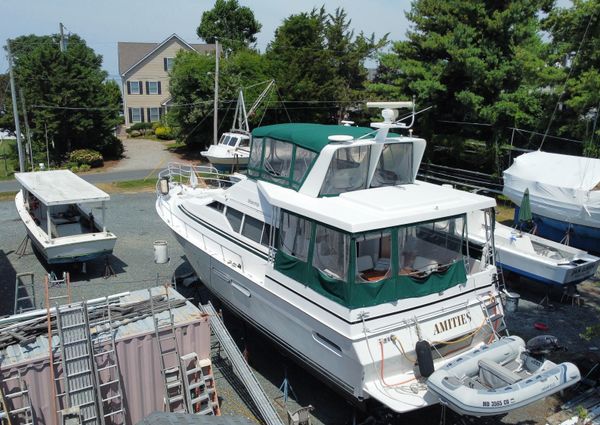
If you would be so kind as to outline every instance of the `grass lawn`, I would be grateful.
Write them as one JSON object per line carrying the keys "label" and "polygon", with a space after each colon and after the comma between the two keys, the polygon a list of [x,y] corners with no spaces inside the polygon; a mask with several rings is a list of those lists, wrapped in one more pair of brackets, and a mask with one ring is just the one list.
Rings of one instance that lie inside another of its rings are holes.
{"label": "grass lawn", "polygon": [[5,139],[0,142],[0,180],[8,179],[12,178],[17,161],[17,159],[10,156],[14,154],[14,147],[16,143],[16,139]]}
{"label": "grass lawn", "polygon": [[141,179],[124,181],[108,183],[101,183],[96,185],[101,189],[109,193],[141,192],[146,192],[155,190],[156,184],[156,177],[145,179]]}

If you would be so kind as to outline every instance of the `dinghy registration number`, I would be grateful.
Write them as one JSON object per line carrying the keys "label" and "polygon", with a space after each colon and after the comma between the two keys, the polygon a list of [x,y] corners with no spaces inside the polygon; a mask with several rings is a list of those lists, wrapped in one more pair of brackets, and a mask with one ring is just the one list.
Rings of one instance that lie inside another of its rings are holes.
{"label": "dinghy registration number", "polygon": [[510,404],[510,400],[509,399],[505,399],[503,400],[483,401],[482,403],[483,407],[499,407],[504,405],[505,406]]}

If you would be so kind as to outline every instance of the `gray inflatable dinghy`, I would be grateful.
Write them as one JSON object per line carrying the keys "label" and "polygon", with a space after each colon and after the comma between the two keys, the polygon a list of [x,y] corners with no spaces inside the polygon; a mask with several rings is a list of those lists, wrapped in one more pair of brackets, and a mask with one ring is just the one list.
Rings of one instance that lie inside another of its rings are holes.
{"label": "gray inflatable dinghy", "polygon": [[574,364],[567,362],[558,364],[538,358],[526,348],[524,341],[515,335],[498,340],[466,354],[448,363],[433,373],[427,380],[428,388],[438,396],[441,402],[460,414],[476,416],[487,416],[503,414],[534,402],[577,383],[581,378],[579,370]]}

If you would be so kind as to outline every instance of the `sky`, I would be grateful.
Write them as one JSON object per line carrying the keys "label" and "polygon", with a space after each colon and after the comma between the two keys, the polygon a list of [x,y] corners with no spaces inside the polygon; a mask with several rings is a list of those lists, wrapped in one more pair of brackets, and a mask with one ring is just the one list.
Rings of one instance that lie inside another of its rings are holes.
{"label": "sky", "polygon": [[[75,33],[84,38],[90,47],[103,56],[103,67],[109,74],[109,78],[118,79],[117,42],[161,42],[174,32],[190,43],[202,43],[195,33],[203,12],[213,7],[215,0],[119,0],[0,0],[1,19],[0,24],[0,44],[5,45],[7,39],[29,34],[44,35],[58,33],[61,21],[68,32]],[[337,7],[343,7],[352,21],[351,26],[357,35],[360,31],[380,37],[389,32],[389,40],[403,40],[409,25],[404,13],[410,6],[410,0],[238,0],[240,4],[252,9],[256,18],[262,25],[262,30],[257,36],[257,46],[262,52],[272,39],[276,28],[291,14],[310,11],[314,7],[325,5],[327,11],[333,13]],[[0,54],[0,73],[4,73],[8,68],[6,53]]]}

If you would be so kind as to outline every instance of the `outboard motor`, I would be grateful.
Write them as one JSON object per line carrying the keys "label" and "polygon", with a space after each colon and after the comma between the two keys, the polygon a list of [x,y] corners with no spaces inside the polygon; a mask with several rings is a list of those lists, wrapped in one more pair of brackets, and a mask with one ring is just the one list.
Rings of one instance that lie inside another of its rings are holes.
{"label": "outboard motor", "polygon": [[566,347],[558,345],[558,340],[555,336],[549,335],[541,335],[533,338],[529,340],[526,344],[526,348],[529,354],[534,357],[540,359],[551,353],[558,351],[567,351]]}
{"label": "outboard motor", "polygon": [[417,362],[421,376],[426,378],[430,376],[434,371],[434,367],[433,358],[430,345],[427,341],[421,340],[416,343],[415,351],[417,356]]}

